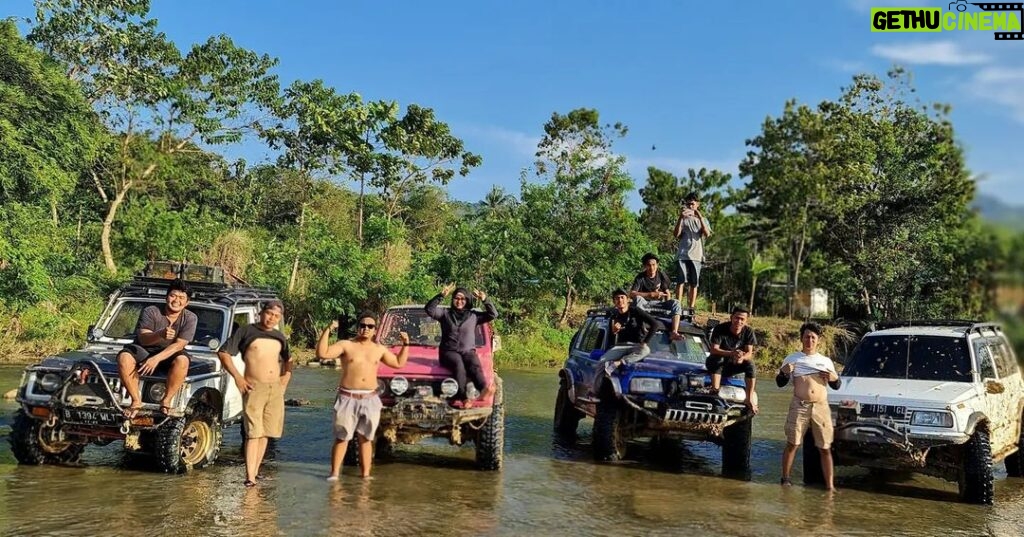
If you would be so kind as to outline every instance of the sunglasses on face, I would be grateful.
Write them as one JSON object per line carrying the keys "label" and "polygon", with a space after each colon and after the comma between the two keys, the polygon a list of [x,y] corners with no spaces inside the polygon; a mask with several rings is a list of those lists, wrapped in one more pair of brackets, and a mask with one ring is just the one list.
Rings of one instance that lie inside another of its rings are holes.
{"label": "sunglasses on face", "polygon": [[357,326],[360,329],[375,329],[376,324],[372,324],[358,323]]}

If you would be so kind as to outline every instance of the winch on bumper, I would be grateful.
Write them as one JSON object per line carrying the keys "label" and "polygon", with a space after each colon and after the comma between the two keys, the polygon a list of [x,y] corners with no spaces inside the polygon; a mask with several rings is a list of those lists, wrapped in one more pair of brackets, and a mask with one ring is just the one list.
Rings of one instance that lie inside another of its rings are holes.
{"label": "winch on bumper", "polygon": [[926,466],[930,450],[964,444],[970,439],[969,435],[954,431],[911,431],[910,426],[890,420],[862,419],[863,420],[840,422],[834,429],[834,453],[839,464],[861,464],[886,468],[896,468],[908,467],[922,468]]}

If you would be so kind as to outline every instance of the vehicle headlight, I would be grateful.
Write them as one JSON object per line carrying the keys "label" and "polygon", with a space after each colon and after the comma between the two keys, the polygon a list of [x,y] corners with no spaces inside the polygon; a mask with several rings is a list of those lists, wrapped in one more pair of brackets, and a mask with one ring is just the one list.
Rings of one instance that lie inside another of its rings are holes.
{"label": "vehicle headlight", "polygon": [[736,386],[722,385],[719,390],[719,396],[727,400],[737,402],[743,402],[746,398],[745,390]]}
{"label": "vehicle headlight", "polygon": [[456,380],[452,378],[446,378],[441,384],[441,392],[444,397],[450,397],[456,394],[458,390],[458,384]]}
{"label": "vehicle headlight", "polygon": [[396,395],[401,395],[406,392],[409,388],[409,382],[405,377],[397,376],[392,378],[389,384],[390,390]]}
{"label": "vehicle headlight", "polygon": [[42,390],[46,392],[53,392],[60,386],[61,380],[61,376],[55,373],[46,373],[39,379],[39,385]]}
{"label": "vehicle headlight", "polygon": [[466,392],[467,398],[471,399],[475,399],[479,398],[480,394],[479,390],[476,387],[474,383],[468,383],[466,387]]}
{"label": "vehicle headlight", "polygon": [[663,393],[663,388],[662,381],[660,378],[638,377],[630,380],[630,393]]}
{"label": "vehicle headlight", "polygon": [[150,401],[159,402],[163,400],[167,393],[166,384],[162,382],[156,382],[149,385],[147,389],[147,397]]}
{"label": "vehicle headlight", "polygon": [[913,411],[911,419],[911,425],[917,426],[938,427],[953,427],[953,419],[951,414],[947,412],[935,411]]}

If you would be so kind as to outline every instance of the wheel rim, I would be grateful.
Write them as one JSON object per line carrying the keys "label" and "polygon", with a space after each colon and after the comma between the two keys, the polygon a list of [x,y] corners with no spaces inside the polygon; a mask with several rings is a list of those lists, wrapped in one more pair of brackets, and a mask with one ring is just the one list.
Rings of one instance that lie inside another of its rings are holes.
{"label": "wheel rim", "polygon": [[180,456],[182,461],[187,465],[194,465],[203,461],[206,457],[212,443],[213,431],[207,423],[200,421],[192,421],[187,424],[181,435]]}

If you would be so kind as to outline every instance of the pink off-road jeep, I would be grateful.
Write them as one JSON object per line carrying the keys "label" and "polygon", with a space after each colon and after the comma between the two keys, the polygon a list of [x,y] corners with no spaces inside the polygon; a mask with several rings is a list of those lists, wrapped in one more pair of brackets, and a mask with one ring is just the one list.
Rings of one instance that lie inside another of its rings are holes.
{"label": "pink off-road jeep", "polygon": [[[475,444],[477,467],[482,470],[501,470],[503,455],[504,427],[503,385],[494,368],[493,353],[500,348],[500,340],[493,332],[490,323],[479,326],[476,335],[476,351],[488,382],[495,382],[497,390],[493,397],[475,400],[471,408],[455,408],[449,401],[459,387],[451,372],[439,364],[440,324],[425,313],[423,305],[408,305],[389,308],[381,320],[377,335],[379,343],[390,346],[396,354],[400,351],[398,334],[405,331],[410,337],[409,359],[405,367],[397,370],[381,365],[377,374],[383,407],[374,456],[389,454],[397,443],[414,444],[427,437],[444,437],[453,445],[461,445],[468,440]],[[470,383],[466,392],[472,400],[479,396],[479,388]]]}

